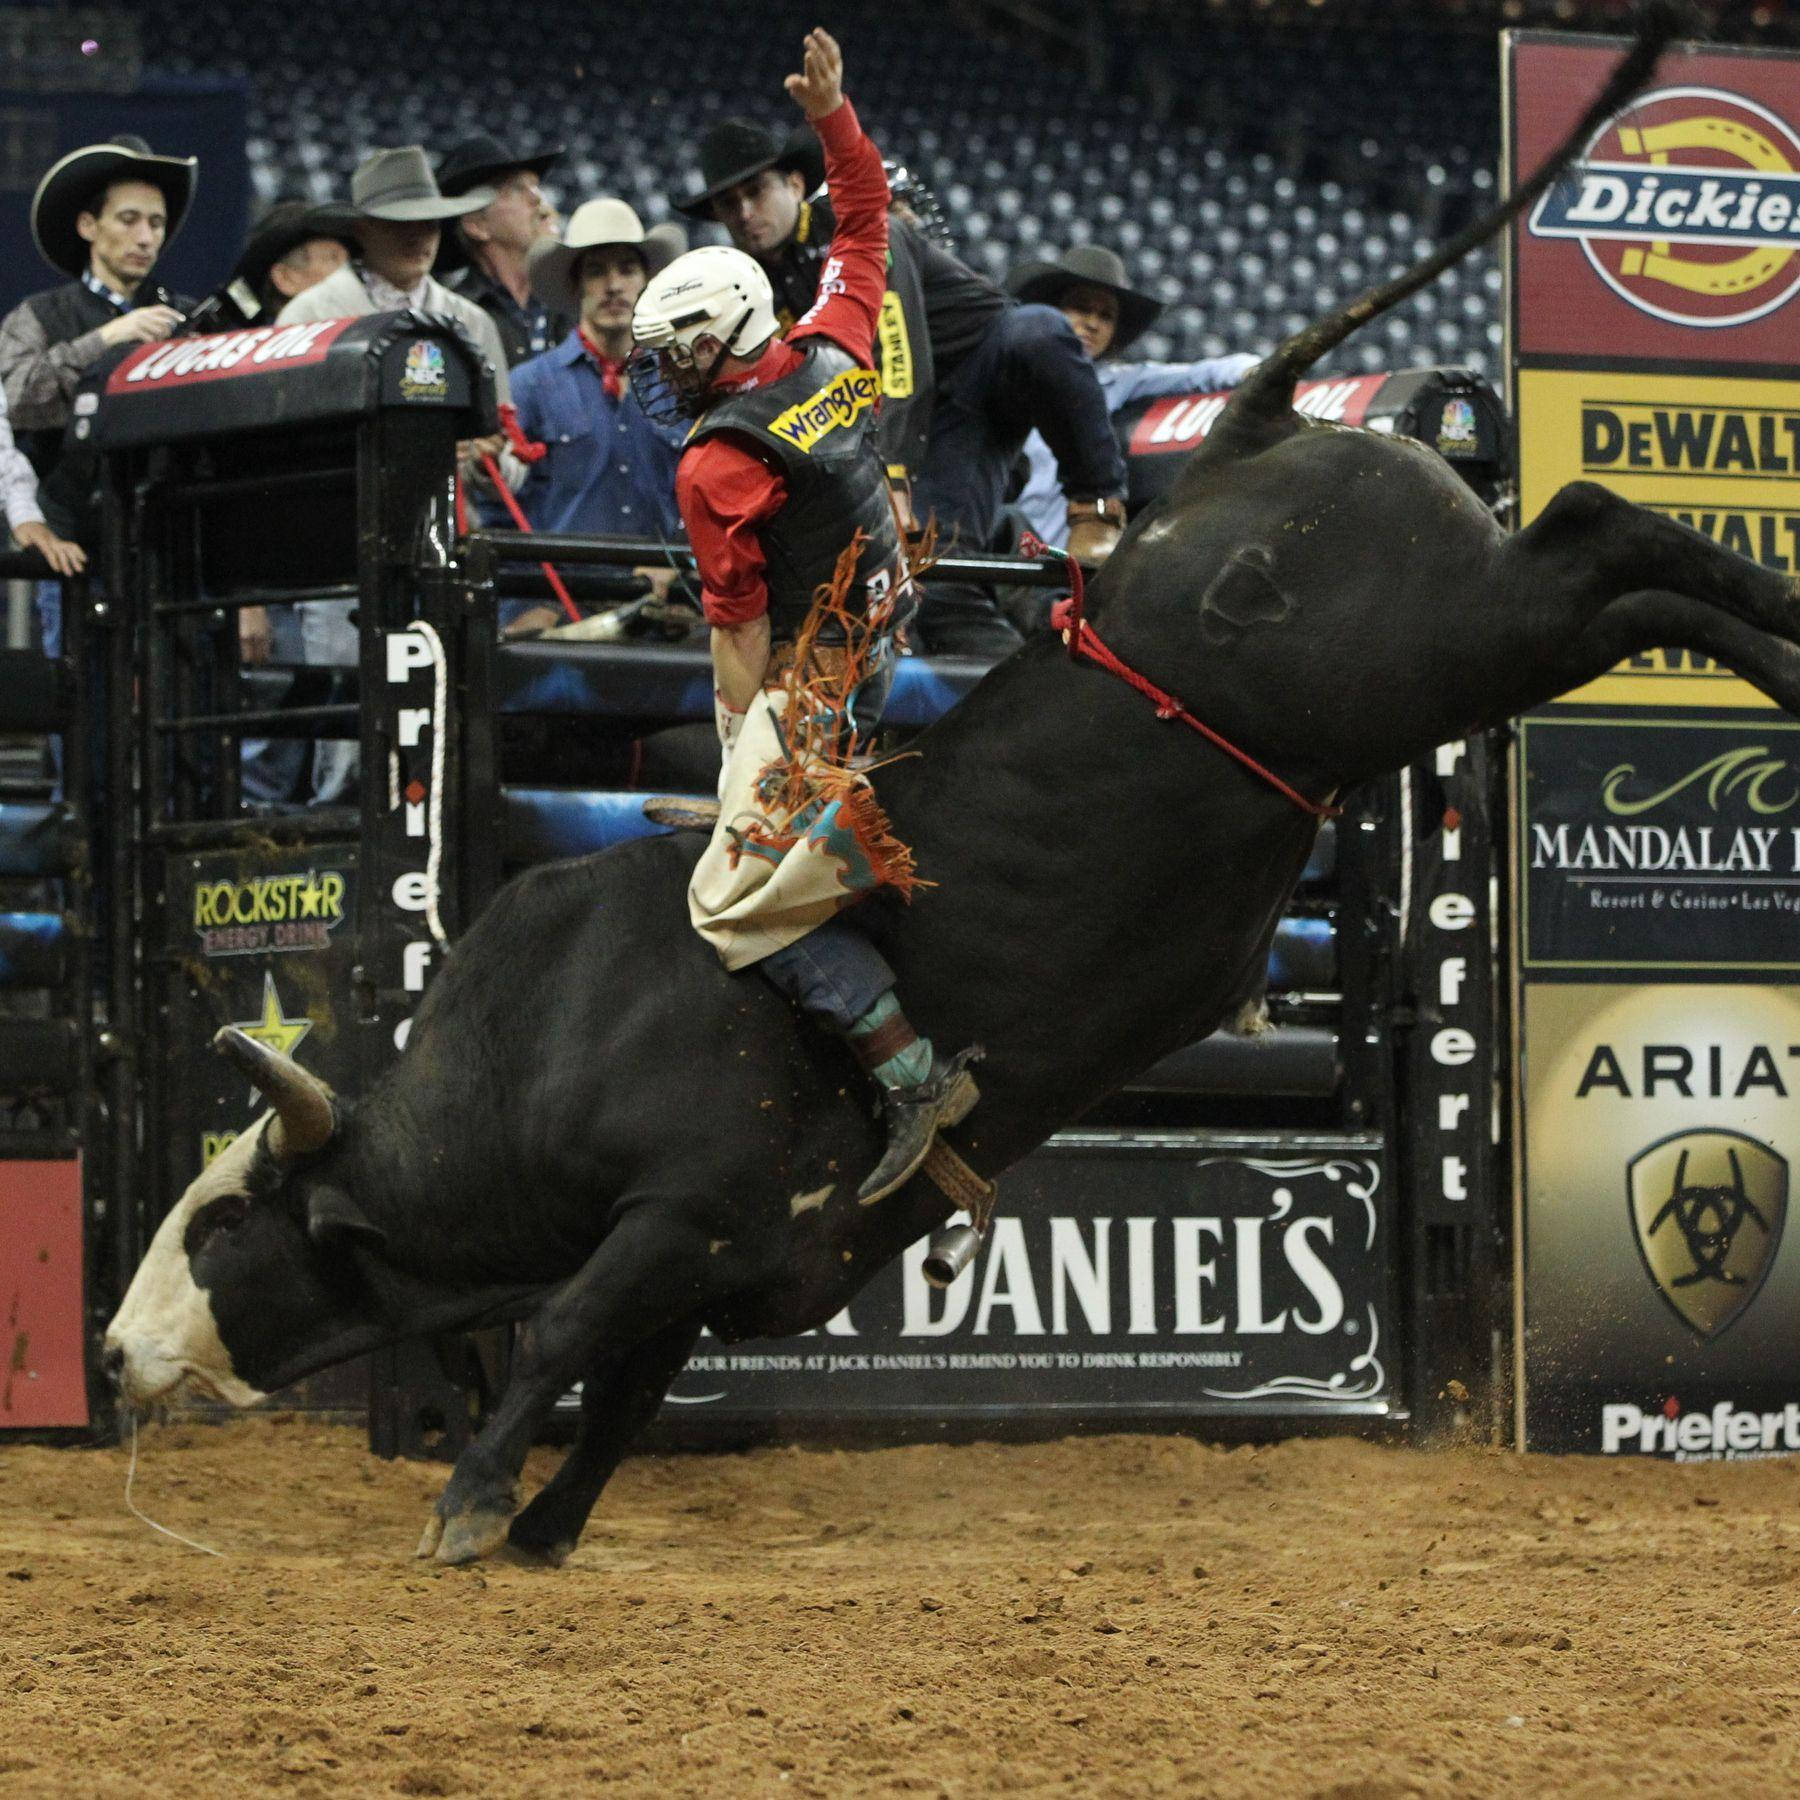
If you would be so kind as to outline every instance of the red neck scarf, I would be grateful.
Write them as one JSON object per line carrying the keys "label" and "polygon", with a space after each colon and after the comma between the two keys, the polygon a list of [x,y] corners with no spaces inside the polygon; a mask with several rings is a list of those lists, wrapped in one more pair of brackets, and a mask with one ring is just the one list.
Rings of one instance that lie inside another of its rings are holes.
{"label": "red neck scarf", "polygon": [[626,360],[608,357],[586,330],[585,325],[578,325],[578,333],[583,349],[599,373],[605,393],[610,400],[617,402],[623,398],[626,380]]}

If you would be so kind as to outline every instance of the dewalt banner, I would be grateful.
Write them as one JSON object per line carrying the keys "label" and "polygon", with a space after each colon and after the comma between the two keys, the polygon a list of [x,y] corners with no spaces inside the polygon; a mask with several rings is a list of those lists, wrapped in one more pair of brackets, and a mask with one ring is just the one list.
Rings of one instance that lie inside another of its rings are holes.
{"label": "dewalt banner", "polygon": [[[1800,1451],[1800,1243],[1786,1228],[1791,1173],[1800,1143],[1800,727],[1730,671],[1683,649],[1644,652],[1522,722],[1516,747],[1512,886],[1521,1070],[1515,1174],[1517,1433],[1527,1447],[1690,1458]],[[1529,524],[1567,482],[1592,480],[1784,575],[1800,569],[1800,58],[1676,47],[1648,92],[1606,123],[1510,236],[1508,332],[1522,524]],[[1509,175],[1515,183],[1577,118],[1622,46],[1537,32],[1504,38]]]}
{"label": "dewalt banner", "polygon": [[[1699,375],[1521,367],[1515,377],[1521,516],[1528,523],[1568,481],[1588,479],[1690,526],[1737,553],[1785,573],[1800,571],[1800,382]],[[1563,699],[1574,707],[1600,703],[1638,707],[1768,708],[1771,704],[1757,690],[1693,652],[1673,650],[1647,652]]]}

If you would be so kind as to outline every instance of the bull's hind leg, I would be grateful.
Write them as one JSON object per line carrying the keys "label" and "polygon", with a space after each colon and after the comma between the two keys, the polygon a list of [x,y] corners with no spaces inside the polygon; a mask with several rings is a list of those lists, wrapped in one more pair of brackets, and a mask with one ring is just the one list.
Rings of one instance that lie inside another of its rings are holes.
{"label": "bull's hind leg", "polygon": [[574,1444],[557,1472],[510,1524],[509,1546],[534,1558],[560,1564],[574,1548],[595,1502],[637,1436],[656,1414],[668,1388],[689,1357],[699,1333],[698,1323],[685,1320],[623,1353],[607,1353],[583,1375],[580,1427]]}
{"label": "bull's hind leg", "polygon": [[720,1259],[709,1254],[708,1242],[666,1203],[647,1203],[628,1211],[576,1276],[552,1294],[521,1328],[508,1387],[478,1436],[462,1453],[420,1543],[418,1554],[457,1564],[488,1554],[504,1543],[517,1502],[517,1480],[536,1428],[559,1397],[585,1370],[609,1356],[621,1357],[697,1315],[718,1292]]}
{"label": "bull's hind leg", "polygon": [[1792,577],[1753,563],[1683,524],[1625,500],[1592,482],[1575,482],[1561,489],[1528,528],[1509,541],[1500,555],[1517,594],[1531,607],[1566,605],[1584,622],[1613,600],[1651,591],[1683,596],[1783,641],[1800,641],[1800,584]]}
{"label": "bull's hind leg", "polygon": [[1628,655],[1650,648],[1675,647],[1696,651],[1725,665],[1754,685],[1787,711],[1800,717],[1800,647],[1682,594],[1649,592],[1627,595],[1605,606],[1579,640],[1578,652],[1586,665],[1582,679],[1609,669]]}

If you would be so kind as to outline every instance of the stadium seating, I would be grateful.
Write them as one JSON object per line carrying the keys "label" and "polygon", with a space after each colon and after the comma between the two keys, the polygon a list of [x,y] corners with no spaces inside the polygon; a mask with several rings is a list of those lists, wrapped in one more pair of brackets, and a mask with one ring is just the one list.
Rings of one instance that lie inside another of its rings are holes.
{"label": "stadium seating", "polygon": [[[895,0],[848,32],[852,87],[870,131],[940,191],[967,259],[995,274],[1088,236],[1112,243],[1169,308],[1136,353],[1166,359],[1266,348],[1308,318],[1407,263],[1492,193],[1499,121],[1492,33],[1386,25],[1356,16],[1298,27],[1184,10],[1177,26],[1151,9],[1108,25],[1109,70],[1099,85],[1016,44],[983,37],[928,0]],[[167,70],[240,72],[251,80],[251,170],[258,195],[343,193],[352,166],[370,146],[417,140],[438,151],[476,127],[525,145],[565,143],[568,156],[546,186],[566,211],[593,192],[618,192],[654,223],[692,180],[695,142],[715,117],[739,113],[786,127],[780,80],[817,8],[791,0],[724,9],[713,0],[663,0],[653,8],[594,7],[589,0],[547,0],[513,13],[484,0],[446,0],[428,9],[387,0],[313,0],[298,9],[240,8],[225,0],[147,0],[142,31],[153,61]],[[1492,251],[1478,255],[1339,354],[1328,370],[1454,363],[1498,373],[1500,269]]]}

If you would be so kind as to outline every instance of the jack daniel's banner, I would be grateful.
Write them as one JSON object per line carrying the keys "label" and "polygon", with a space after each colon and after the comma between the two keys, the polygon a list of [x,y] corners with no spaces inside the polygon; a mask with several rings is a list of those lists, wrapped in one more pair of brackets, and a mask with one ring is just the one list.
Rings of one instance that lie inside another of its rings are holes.
{"label": "jack daniel's banner", "polygon": [[[1641,654],[1520,725],[1513,877],[1522,1068],[1517,1323],[1520,1440],[1529,1447],[1683,1459],[1800,1452],[1800,1237],[1787,1220],[1800,1126],[1800,727],[1728,671],[1681,649]],[[1677,46],[1649,90],[1608,123],[1512,237],[1510,341],[1522,523],[1529,524],[1567,481],[1593,480],[1785,575],[1800,567],[1800,419],[1789,368],[1800,304],[1800,257],[1786,203],[1758,212],[1761,192],[1800,173],[1800,58]],[[1529,167],[1578,114],[1617,47],[1536,32],[1506,35],[1510,169]],[[1705,223],[1733,195],[1726,233]]]}
{"label": "jack daniel's banner", "polygon": [[923,1423],[1032,1415],[1088,1420],[1381,1416],[1395,1409],[1399,1347],[1393,1331],[1391,1185],[1380,1137],[1336,1134],[1285,1141],[1281,1158],[1260,1155],[1268,1143],[1203,1132],[1143,1133],[1065,1132],[1002,1179],[997,1217],[981,1254],[947,1291],[934,1290],[923,1278],[923,1240],[887,1268],[823,1329],[798,1338],[729,1346],[705,1335],[665,1405],[663,1420],[689,1432],[792,1420],[911,1418]]}

